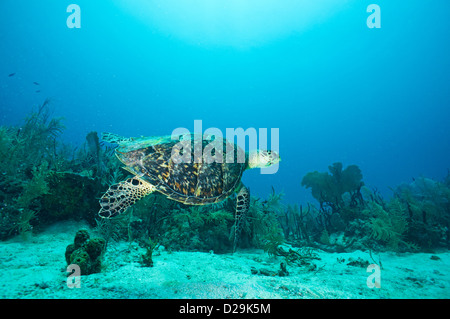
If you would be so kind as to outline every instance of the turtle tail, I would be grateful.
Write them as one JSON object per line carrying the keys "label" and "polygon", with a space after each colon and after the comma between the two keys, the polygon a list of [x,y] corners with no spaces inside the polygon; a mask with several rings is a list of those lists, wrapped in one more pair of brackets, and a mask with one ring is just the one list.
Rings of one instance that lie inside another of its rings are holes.
{"label": "turtle tail", "polygon": [[139,200],[155,191],[155,187],[154,186],[136,177],[134,177],[113,185],[109,188],[107,192],[101,197],[99,201],[101,208],[98,214],[103,218],[110,218],[122,213]]}

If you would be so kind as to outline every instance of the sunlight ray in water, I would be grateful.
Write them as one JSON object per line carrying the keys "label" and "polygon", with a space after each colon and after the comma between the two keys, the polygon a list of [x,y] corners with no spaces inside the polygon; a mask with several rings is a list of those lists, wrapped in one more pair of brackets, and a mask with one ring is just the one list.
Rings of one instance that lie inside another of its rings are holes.
{"label": "sunlight ray in water", "polygon": [[125,9],[143,21],[149,26],[165,33],[192,43],[210,46],[223,46],[244,47],[261,45],[289,35],[303,32],[312,26],[320,23],[346,6],[351,0],[317,0],[313,1],[301,0],[287,0],[283,1],[273,0],[183,0],[150,1],[138,0],[131,1],[119,0],[119,4]]}

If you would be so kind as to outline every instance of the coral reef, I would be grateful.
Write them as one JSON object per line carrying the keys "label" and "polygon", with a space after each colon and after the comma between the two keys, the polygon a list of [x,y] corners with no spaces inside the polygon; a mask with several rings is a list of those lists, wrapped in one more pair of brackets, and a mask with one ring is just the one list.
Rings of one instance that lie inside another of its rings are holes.
{"label": "coral reef", "polygon": [[[305,187],[311,188],[313,197],[318,200],[320,205],[320,209],[308,209],[308,214],[314,215],[315,225],[311,220],[303,226],[315,230],[309,232],[314,240],[309,240],[308,244],[327,250],[334,249],[338,251],[370,247],[378,249],[386,249],[396,251],[415,251],[441,247],[449,247],[450,188],[447,182],[439,182],[425,178],[419,178],[408,184],[403,184],[395,189],[393,198],[385,201],[376,190],[371,190],[364,186],[360,170],[354,165],[348,166],[343,172],[341,163],[336,163],[329,167],[330,174],[315,172],[306,174],[302,182]],[[305,242],[304,238],[294,236],[293,240],[297,242]],[[288,214],[300,215],[297,210],[292,209]]]}
{"label": "coral reef", "polygon": [[[219,204],[203,206],[193,206],[185,205],[169,200],[160,194],[156,193],[150,195],[143,199],[118,218],[125,222],[115,230],[116,234],[122,234],[121,238],[131,241],[136,241],[143,247],[147,247],[149,237],[153,238],[168,250],[207,251],[213,251],[217,253],[229,253],[233,250],[234,231],[235,197],[230,198]],[[250,210],[245,219],[242,220],[243,226],[239,247],[251,247],[266,248],[275,240],[279,243],[283,241],[282,231],[276,217],[284,207],[281,203],[282,194],[272,193],[265,202],[252,196]]]}
{"label": "coral reef", "polygon": [[112,160],[108,153],[110,149],[106,147],[101,147],[96,132],[88,133],[86,144],[82,149],[77,150],[60,142],[60,135],[64,129],[61,118],[51,118],[50,100],[45,100],[43,104],[29,114],[22,125],[18,127],[0,127],[0,178],[0,239],[5,239],[20,233],[24,238],[28,238],[32,232],[38,230],[43,226],[65,219],[85,220],[94,226],[98,204],[98,197],[107,187],[109,182],[124,177],[116,161]]}
{"label": "coral reef", "polygon": [[[153,266],[152,255],[157,243],[169,251],[178,250],[213,251],[217,253],[229,253],[233,251],[236,200],[233,196],[218,204],[203,206],[187,206],[171,200],[156,192],[144,198],[122,215],[110,220],[98,218],[98,199],[109,186],[129,177],[129,173],[121,168],[121,163],[113,156],[114,146],[100,142],[97,132],[89,132],[83,145],[76,147],[64,144],[60,137],[64,128],[61,118],[51,118],[50,102],[46,100],[28,115],[20,127],[0,127],[0,237],[0,241],[19,234],[25,239],[45,226],[58,221],[70,219],[83,220],[94,226],[99,239],[88,239],[84,233],[77,234],[76,242],[68,247],[68,262],[76,261],[85,273],[99,271],[100,265],[97,261],[104,247],[121,240],[137,243],[147,251],[142,257],[143,266]],[[282,192],[278,193],[274,190],[265,198],[250,197],[250,210],[240,222],[239,248],[260,248],[270,255],[284,258],[287,265],[293,265],[296,254],[279,250],[285,243],[295,247],[308,247],[336,252],[360,249],[404,251],[431,251],[435,248],[450,248],[450,174],[442,181],[421,177],[393,189],[393,197],[385,200],[376,189],[371,189],[364,185],[362,171],[355,165],[344,166],[338,162],[329,166],[327,172],[310,171],[302,178],[301,185],[309,189],[317,203],[284,204]]]}
{"label": "coral reef", "polygon": [[406,207],[408,218],[408,227],[405,236],[408,241],[418,246],[430,249],[434,247],[450,247],[450,185],[448,182],[449,176],[442,182],[435,181],[431,179],[423,177],[419,177],[409,184],[402,184],[395,189],[395,195]]}

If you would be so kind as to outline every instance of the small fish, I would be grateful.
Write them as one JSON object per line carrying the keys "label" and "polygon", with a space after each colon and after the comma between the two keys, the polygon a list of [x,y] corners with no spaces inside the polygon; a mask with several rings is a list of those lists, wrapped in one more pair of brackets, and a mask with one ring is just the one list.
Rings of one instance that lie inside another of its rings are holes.
{"label": "small fish", "polygon": [[39,90],[34,91],[37,93],[38,93],[42,92]]}
{"label": "small fish", "polygon": [[33,84],[37,85],[41,85],[37,82],[33,82]]}
{"label": "small fish", "polygon": [[12,73],[7,76],[10,77],[11,77],[15,75],[17,73]]}

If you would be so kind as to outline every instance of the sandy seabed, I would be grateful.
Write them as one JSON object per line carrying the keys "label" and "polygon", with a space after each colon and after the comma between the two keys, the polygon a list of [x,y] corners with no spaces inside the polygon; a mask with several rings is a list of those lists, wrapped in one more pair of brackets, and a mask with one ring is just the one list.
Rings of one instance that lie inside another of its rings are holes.
{"label": "sandy seabed", "polygon": [[283,258],[270,256],[261,250],[239,250],[233,254],[218,254],[203,252],[169,252],[161,247],[153,254],[154,267],[143,267],[139,259],[146,250],[135,243],[121,242],[109,244],[103,260],[103,272],[80,277],[80,288],[68,288],[67,267],[64,255],[66,246],[72,242],[76,231],[83,228],[93,233],[85,223],[65,222],[54,225],[24,241],[20,236],[0,243],[0,299],[34,298],[70,299],[117,298],[127,298],[178,299],[182,298],[285,299],[293,298],[324,299],[361,299],[450,298],[450,253],[446,251],[431,253],[409,253],[399,254],[391,252],[373,253],[373,259],[382,261],[379,275],[380,287],[368,288],[368,277],[375,274],[362,267],[348,265],[349,260],[372,260],[368,252],[358,251],[350,253],[329,253],[315,250],[320,260],[313,260],[318,267],[313,271],[301,266],[287,266],[288,276],[283,277],[252,274],[251,268],[278,271]]}

